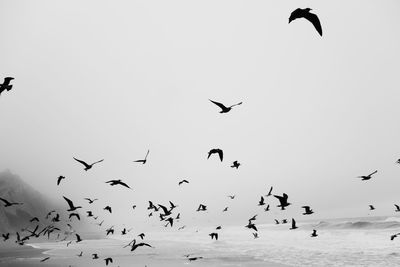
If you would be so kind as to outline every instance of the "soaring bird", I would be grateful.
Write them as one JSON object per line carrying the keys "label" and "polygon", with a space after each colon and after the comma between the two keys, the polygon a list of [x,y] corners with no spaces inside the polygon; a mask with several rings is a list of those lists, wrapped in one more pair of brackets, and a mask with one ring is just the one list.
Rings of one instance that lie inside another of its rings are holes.
{"label": "soaring bird", "polygon": [[82,251],[76,256],[81,257],[83,256],[83,251]]}
{"label": "soaring bird", "polygon": [[269,191],[267,195],[265,196],[268,197],[272,195],[273,186],[271,186]]}
{"label": "soaring bird", "polygon": [[110,228],[106,229],[106,235],[108,236],[110,234],[114,234],[114,230],[112,225]]}
{"label": "soaring bird", "polygon": [[93,165],[94,165],[103,161],[104,161],[104,159],[97,161],[91,164],[87,164],[87,163],[74,157],[74,161],[75,160],[80,163],[83,164],[85,168],[83,169],[86,171],[87,171],[93,167]]}
{"label": "soaring bird", "polygon": [[231,168],[234,168],[238,169],[241,164],[237,161],[234,161],[231,166]]}
{"label": "soaring bird", "polygon": [[249,219],[250,222],[256,220],[257,216],[257,214],[253,216]]}
{"label": "soaring bird", "polygon": [[32,217],[34,218],[30,219],[30,222],[35,222],[33,221],[39,222],[39,221],[38,217]]}
{"label": "soaring bird", "polygon": [[274,195],[274,197],[275,197],[279,200],[280,204],[281,205],[277,205],[277,207],[281,207],[281,210],[285,210],[285,206],[286,207],[290,205],[292,204],[288,202],[287,203],[288,197],[289,196],[285,193],[284,192],[282,196]]}
{"label": "soaring bird", "polygon": [[258,204],[260,206],[265,205],[264,198],[262,195],[261,198]]}
{"label": "soaring bird", "polygon": [[99,199],[93,199],[93,200],[89,198],[83,198],[89,202],[89,204],[91,204],[95,201]]}
{"label": "soaring bird", "polygon": [[80,215],[77,213],[70,213],[69,215],[69,219],[71,219],[74,215],[79,221],[80,219]]}
{"label": "soaring bird", "polygon": [[375,207],[373,205],[369,205],[370,210],[375,210]]}
{"label": "soaring bird", "polygon": [[298,228],[296,225],[296,221],[292,218],[291,228],[288,229],[293,230]]}
{"label": "soaring bird", "polygon": [[273,219],[275,220],[275,224],[280,224],[280,223],[277,219]]}
{"label": "soaring bird", "polygon": [[375,174],[379,171],[376,170],[375,171],[367,175],[359,176],[358,177],[359,179],[360,177],[362,181],[367,180],[369,180],[373,177],[371,176]]}
{"label": "soaring bird", "polygon": [[258,233],[252,233],[254,238],[255,239],[259,238]]}
{"label": "soaring bird", "polygon": [[216,238],[214,239],[217,240],[218,240],[218,233],[212,232],[214,233],[210,233],[209,235],[211,238],[212,239]]}
{"label": "soaring bird", "polygon": [[229,195],[226,197],[228,197],[233,200],[235,197],[235,195]]}
{"label": "soaring bird", "polygon": [[236,104],[232,105],[228,107],[227,107],[221,103],[214,101],[209,99],[209,101],[210,101],[216,105],[220,108],[221,108],[220,114],[221,113],[226,113],[230,111],[234,106],[240,105],[243,103],[241,102],[240,102]]}
{"label": "soaring bird", "polygon": [[5,233],[7,234],[2,234],[3,240],[4,241],[8,240],[10,235],[10,233]]}
{"label": "soaring bird", "polygon": [[180,185],[184,183],[189,183],[189,180],[188,182],[185,178],[184,180],[179,181],[178,185]]}
{"label": "soaring bird", "polygon": [[86,211],[87,215],[87,217],[93,217],[93,215],[92,211]]}
{"label": "soaring bird", "polygon": [[7,200],[3,198],[0,198],[1,201],[4,202],[4,207],[9,207],[15,205],[21,205],[24,203],[10,202]]}
{"label": "soaring bird", "polygon": [[317,231],[318,230],[313,229],[313,231],[311,235],[311,237],[317,237],[318,236]]}
{"label": "soaring bird", "polygon": [[11,90],[13,85],[10,84],[10,82],[15,78],[11,77],[5,77],[4,80],[3,84],[0,84],[0,96],[2,92],[6,90],[9,91]]}
{"label": "soaring bird", "polygon": [[292,12],[289,18],[289,23],[294,20],[300,18],[304,18],[311,22],[321,37],[322,35],[322,29],[320,21],[317,15],[309,12],[313,9],[309,8],[301,9],[302,8],[298,8]]}
{"label": "soaring bird", "polygon": [[208,156],[207,159],[209,159],[209,157],[213,154],[218,154],[221,162],[223,161],[223,151],[220,149],[212,149],[208,152]]}
{"label": "soaring bird", "polygon": [[76,243],[78,243],[82,241],[82,240],[79,234],[75,234],[76,236],[76,240],[77,238]]}
{"label": "soaring bird", "polygon": [[80,206],[75,207],[72,201],[64,196],[62,197],[65,199],[69,206],[69,209],[66,211],[73,211],[80,208],[83,208]]}
{"label": "soaring bird", "polygon": [[112,208],[109,206],[105,206],[107,207],[103,208],[103,210],[106,210],[110,212],[111,214],[112,212]]}
{"label": "soaring bird", "polygon": [[136,240],[134,238],[134,240],[129,243],[131,244],[127,244],[131,246],[131,251],[133,251],[137,249],[137,248],[141,246],[145,246],[153,248],[152,246],[146,243],[141,242],[141,243],[136,244]]}
{"label": "soaring bird", "polygon": [[265,207],[264,211],[269,211],[270,205],[268,204],[266,208]]}
{"label": "soaring bird", "polygon": [[201,203],[196,211],[206,211],[207,210],[207,206],[202,204]]}
{"label": "soaring bird", "polygon": [[61,181],[61,180],[65,179],[65,176],[59,176],[57,179],[57,185],[59,185]]}
{"label": "soaring bird", "polygon": [[93,253],[95,254],[92,254],[92,259],[98,259],[99,258],[97,253]]}
{"label": "soaring bird", "polygon": [[107,267],[109,263],[113,263],[113,259],[110,257],[104,259],[106,264]]}
{"label": "soaring bird", "polygon": [[50,259],[50,257],[47,257],[41,260],[40,261],[40,262],[44,262]]}
{"label": "soaring bird", "polygon": [[400,212],[400,206],[396,204],[393,205],[396,207],[395,213],[396,212]]}
{"label": "soaring bird", "polygon": [[310,215],[314,213],[312,209],[308,206],[303,206],[301,207],[305,209],[305,213],[304,211],[303,215]]}
{"label": "soaring bird", "polygon": [[112,180],[105,182],[108,183],[112,186],[119,185],[120,185],[125,187],[131,189],[127,184],[121,181],[121,179],[117,179],[119,180]]}
{"label": "soaring bird", "polygon": [[169,217],[167,220],[166,218],[167,224],[163,226],[167,227],[168,225],[169,224],[172,228],[173,224],[173,218],[172,217]]}
{"label": "soaring bird", "polygon": [[149,153],[149,150],[148,150],[144,159],[138,160],[133,161],[136,162],[144,164],[147,162],[147,158]]}
{"label": "soaring bird", "polygon": [[142,240],[144,239],[145,235],[146,234],[142,233],[138,235]]}
{"label": "soaring bird", "polygon": [[203,257],[188,257],[189,262],[190,261],[194,261],[199,259],[203,259]]}
{"label": "soaring bird", "polygon": [[255,230],[257,233],[258,229],[256,227],[255,223],[254,225],[249,219],[249,223],[244,227]]}
{"label": "soaring bird", "polygon": [[395,234],[391,235],[390,240],[393,241],[394,239],[394,238],[398,237],[398,236],[400,233]]}

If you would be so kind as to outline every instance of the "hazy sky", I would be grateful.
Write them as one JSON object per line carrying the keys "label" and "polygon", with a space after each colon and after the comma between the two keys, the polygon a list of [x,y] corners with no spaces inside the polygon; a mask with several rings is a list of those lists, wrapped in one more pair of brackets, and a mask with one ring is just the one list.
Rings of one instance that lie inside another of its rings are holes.
{"label": "hazy sky", "polygon": [[[192,218],[209,222],[244,222],[255,213],[264,213],[256,206],[260,197],[273,185],[275,194],[287,193],[293,205],[283,213],[276,208],[258,218],[268,223],[274,218],[301,217],[301,205],[310,205],[316,213],[311,218],[361,216],[369,215],[368,204],[375,204],[377,214],[394,214],[394,203],[400,203],[400,166],[394,163],[400,156],[400,87],[399,72],[400,22],[398,1],[203,1],[97,1],[1,1],[0,20],[0,75],[15,77],[13,90],[0,95],[0,170],[8,168],[42,192],[59,199],[64,195],[84,205],[83,197],[99,197],[98,213],[112,221],[148,220],[146,215],[147,199],[161,204],[171,200],[180,205],[181,218]],[[288,24],[289,14],[298,7],[311,7],[320,18],[324,34],[322,39],[309,22],[300,19]],[[104,162],[86,173],[71,157],[77,157],[89,162],[104,158]],[[236,107],[228,114],[222,114],[208,99],[219,101],[228,105],[243,101],[243,105]],[[104,181],[121,178],[133,187],[133,191],[107,186]],[[213,157],[207,160],[207,152],[212,148],[222,148],[226,154],[223,164]],[[356,176],[367,174],[375,170],[379,172],[371,181],[361,182]],[[194,212],[200,202],[209,206],[209,213],[201,215]],[[150,153],[146,166],[131,162],[144,156],[148,148]],[[116,211],[110,216],[100,211],[108,203]],[[55,182],[59,174],[67,177],[59,188]],[[235,159],[243,164],[238,170],[229,167]],[[191,183],[178,187],[178,181],[185,178]],[[129,210],[132,203],[139,206],[136,212]],[[225,206],[230,206],[230,213],[220,213]],[[237,194],[233,202],[227,198],[227,194]],[[276,199],[268,199],[272,207],[277,205]]]}

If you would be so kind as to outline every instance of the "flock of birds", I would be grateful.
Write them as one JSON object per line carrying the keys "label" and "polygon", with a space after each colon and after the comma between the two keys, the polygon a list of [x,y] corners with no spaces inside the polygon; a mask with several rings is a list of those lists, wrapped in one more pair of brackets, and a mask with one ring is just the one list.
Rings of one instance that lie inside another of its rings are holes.
{"label": "flock of birds", "polygon": [[[44,218],[35,217],[30,219],[29,223],[34,225],[27,227],[16,233],[16,238],[15,243],[23,245],[29,240],[43,236],[49,238],[55,236],[58,241],[67,241],[66,246],[84,241],[79,234],[75,231],[71,224],[72,220],[81,220],[81,214],[77,211],[84,207],[75,205],[73,201],[63,195],[63,198],[67,205],[68,219],[65,224],[69,227],[69,231],[64,231],[56,224],[61,221],[59,213],[55,210],[49,211]],[[155,204],[151,201],[148,201],[148,217],[151,217],[158,213],[159,220],[165,222],[164,227],[173,227],[180,218],[180,213],[175,214],[175,210],[178,206],[170,201],[167,205]],[[310,8],[303,9],[299,8],[292,12],[289,18],[289,23],[297,19],[303,18],[309,21],[314,27],[318,34],[322,36],[322,28],[318,16],[310,12]],[[265,212],[270,211],[270,204],[266,204],[266,199],[272,196],[278,201],[277,207],[284,211],[290,204],[289,197],[285,192],[281,195],[276,194],[272,194],[273,188],[271,185],[267,194],[260,197],[257,206],[262,206]],[[155,248],[153,246],[143,241],[145,238],[145,233],[140,233],[131,241],[122,248],[129,248],[131,252],[141,247]],[[251,230],[253,238],[259,238],[257,226],[255,222],[257,218],[257,214],[247,220],[245,227]],[[100,164],[104,159],[99,160],[92,163],[88,163],[83,160],[73,157],[75,161],[83,166],[83,171],[90,171],[96,164]],[[210,99],[211,102],[220,108],[220,113],[227,113],[231,111],[233,107],[241,105],[242,101],[234,105],[226,106],[221,103]],[[13,86],[11,83],[14,78],[10,77],[6,77],[0,87],[0,94],[6,91],[10,91]],[[222,163],[224,156],[223,149],[213,148],[208,153],[207,160],[215,154]],[[4,208],[11,208],[15,206],[23,205],[23,203],[16,202],[0,197],[0,201],[4,204]],[[119,186],[131,189],[129,185],[120,179],[105,181],[111,186]],[[219,240],[219,235],[218,230],[222,230],[222,226],[217,226],[213,232],[209,233],[211,240]],[[302,206],[304,216],[313,214],[314,212],[310,206]],[[367,175],[358,176],[363,181],[371,180],[377,170]],[[184,255],[189,261],[193,261],[204,258],[201,256],[195,256],[190,254]],[[137,163],[146,164],[150,151],[149,149],[144,158],[134,161]],[[91,209],[86,212],[86,217],[99,221]],[[115,230],[113,225],[105,230],[106,236],[114,234]],[[297,229],[296,220],[292,217],[289,230],[293,230]],[[197,212],[202,212],[207,211],[207,206],[203,204],[198,205]],[[56,181],[57,186],[61,186],[62,182],[67,177],[63,176],[59,176]],[[110,257],[103,258],[106,266],[113,263],[113,259]],[[289,219],[275,220],[275,224],[287,224]],[[10,233],[2,233],[3,241],[10,240]],[[238,169],[241,165],[238,161],[234,161],[230,167]],[[85,198],[89,206],[99,199]],[[120,235],[127,235],[132,229],[123,228]],[[100,259],[98,253],[93,253],[90,257],[94,260]],[[185,179],[178,182],[178,187],[190,182]],[[106,206],[102,209],[112,214],[112,207]],[[317,230],[313,229],[310,237],[318,237]],[[395,212],[400,212],[400,207],[395,204]],[[400,234],[400,232],[391,236],[391,241]],[[101,228],[104,220],[96,224]],[[178,231],[184,229],[186,225],[178,227]],[[235,195],[228,195],[231,200],[235,199]],[[50,257],[46,257],[41,262],[49,261]],[[227,212],[229,207],[225,207],[221,212]],[[78,258],[83,256],[82,250],[77,256]],[[375,210],[374,206],[370,204],[370,210]],[[39,221],[43,226],[40,230]],[[400,163],[400,158],[396,163]],[[140,243],[136,240],[140,238]],[[135,209],[136,205],[131,206]],[[69,238],[74,237],[73,241]]]}

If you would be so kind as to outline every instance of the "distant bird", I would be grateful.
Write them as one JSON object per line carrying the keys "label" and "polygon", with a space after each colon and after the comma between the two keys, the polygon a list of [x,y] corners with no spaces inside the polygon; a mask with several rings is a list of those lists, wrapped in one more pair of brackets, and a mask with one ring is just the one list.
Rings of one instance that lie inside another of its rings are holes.
{"label": "distant bird", "polygon": [[378,172],[377,170],[367,175],[359,176],[357,177],[359,178],[363,178],[360,180],[364,181],[365,180],[369,180],[373,177],[371,176],[375,174]]}
{"label": "distant bird", "polygon": [[46,219],[48,219],[50,215],[54,212],[55,212],[57,211],[53,210],[49,212],[48,212],[46,216]]}
{"label": "distant bird", "polygon": [[136,162],[144,164],[147,162],[147,158],[149,154],[149,150],[148,150],[144,159],[133,161]]}
{"label": "distant bird", "polygon": [[39,221],[38,217],[32,217],[34,218],[30,219],[30,222],[35,222],[33,221],[39,222]]}
{"label": "distant bird", "polygon": [[201,203],[196,211],[206,211],[207,210],[207,206],[202,204]]}
{"label": "distant bird", "polygon": [[180,219],[180,214],[179,212],[175,219],[178,220]]}
{"label": "distant bird", "polygon": [[254,238],[255,239],[259,238],[258,233],[252,233]]}
{"label": "distant bird", "polygon": [[280,223],[285,224],[287,223],[287,219],[282,219],[282,222]]}
{"label": "distant bird", "polygon": [[400,160],[399,158],[396,162],[396,163],[400,164]]}
{"label": "distant bird", "polygon": [[309,8],[301,9],[302,8],[298,8],[292,12],[289,18],[289,23],[294,20],[300,18],[304,18],[313,24],[313,25],[321,37],[322,35],[322,29],[320,21],[317,15],[309,12],[313,9]]}
{"label": "distant bird", "polygon": [[277,219],[273,219],[275,220],[275,224],[280,224],[280,223]]}
{"label": "distant bird", "polygon": [[143,233],[139,234],[138,237],[139,237],[143,240],[145,236],[145,234]]}
{"label": "distant bird", "polygon": [[15,205],[21,205],[24,203],[10,202],[7,200],[3,198],[0,198],[0,200],[4,203],[4,207],[9,207]]}
{"label": "distant bird", "polygon": [[99,199],[93,199],[93,200],[89,198],[83,198],[89,202],[89,204],[91,204],[95,201]]}
{"label": "distant bird", "polygon": [[235,197],[235,195],[228,195],[229,198],[233,200]]}
{"label": "distant bird", "polygon": [[102,209],[105,210],[109,211],[109,213],[112,213],[112,208],[110,206],[106,206],[106,207]]}
{"label": "distant bird", "polygon": [[40,262],[44,262],[50,259],[50,257],[47,257],[41,260],[40,261]]}
{"label": "distant bird", "polygon": [[10,84],[10,82],[15,78],[11,77],[5,77],[4,80],[3,84],[0,84],[0,96],[2,92],[6,90],[9,91],[11,90],[13,85]]}
{"label": "distant bird", "polygon": [[127,229],[125,228],[121,231],[121,235],[126,235],[127,233]]}
{"label": "distant bird", "polygon": [[52,222],[59,222],[60,220],[60,214],[57,213],[55,217],[53,219],[52,217]]}
{"label": "distant bird", "polygon": [[57,185],[59,185],[61,181],[61,180],[65,179],[65,176],[59,176],[57,179]]}
{"label": "distant bird", "polygon": [[293,230],[299,228],[296,226],[296,222],[292,217],[292,221],[290,230]]}
{"label": "distant bird", "polygon": [[317,237],[318,236],[317,231],[318,230],[313,229],[313,231],[311,235],[311,237]]}
{"label": "distant bird", "polygon": [[184,183],[189,183],[189,180],[188,182],[185,178],[184,180],[182,180],[177,184],[180,185]]}
{"label": "distant bird", "polygon": [[394,239],[394,238],[398,237],[398,236],[400,233],[396,233],[398,234],[391,235],[390,240],[393,241]]}
{"label": "distant bird", "polygon": [[234,161],[231,166],[231,168],[234,168],[238,169],[241,164],[237,161]]}
{"label": "distant bird", "polygon": [[131,245],[131,251],[133,251],[137,249],[137,248],[141,246],[145,246],[153,248],[152,246],[146,243],[141,242],[141,243],[136,244],[136,240],[135,239],[131,242],[133,242]]}
{"label": "distant bird", "polygon": [[395,213],[396,212],[400,212],[400,206],[396,204],[393,205],[396,207]]}
{"label": "distant bird", "polygon": [[194,261],[199,259],[203,259],[203,257],[188,257],[189,262],[190,261]]}
{"label": "distant bird", "polygon": [[110,234],[114,234],[114,230],[112,225],[110,228],[106,229],[106,235],[108,236]]}
{"label": "distant bird", "polygon": [[69,215],[69,219],[71,219],[74,215],[79,221],[80,219],[80,215],[77,213],[70,213]]}
{"label": "distant bird", "polygon": [[217,225],[216,230],[221,230],[222,228],[222,226],[218,226]]}
{"label": "distant bird", "polygon": [[132,209],[135,210],[137,206],[138,205],[132,205]]}
{"label": "distant bird", "polygon": [[226,207],[221,211],[224,212],[228,211],[228,207]]}
{"label": "distant bird", "polygon": [[208,156],[207,159],[209,159],[209,157],[213,154],[218,154],[221,162],[223,161],[223,151],[220,149],[212,149],[208,152]]}
{"label": "distant bird", "polygon": [[373,205],[369,205],[370,210],[375,210],[375,207]]}
{"label": "distant bird", "polygon": [[288,202],[287,203],[288,197],[289,196],[285,193],[283,193],[283,196],[274,195],[274,197],[275,197],[279,200],[280,204],[281,205],[277,205],[277,207],[281,207],[281,210],[285,210],[285,206],[286,207],[290,205],[292,204]]}
{"label": "distant bird", "polygon": [[305,209],[305,213],[304,211],[303,215],[310,215],[314,213],[312,209],[308,206],[303,206],[301,207]]}
{"label": "distant bird", "polygon": [[80,206],[75,207],[72,201],[64,196],[62,197],[65,199],[69,206],[69,209],[66,211],[73,211],[80,208],[83,208]]}
{"label": "distant bird", "polygon": [[99,259],[98,254],[94,253],[93,255],[92,253],[92,259],[98,259],[98,257]]}
{"label": "distant bird", "polygon": [[271,186],[269,191],[267,195],[265,196],[268,197],[272,195],[273,186]]}
{"label": "distant bird", "polygon": [[257,229],[255,224],[253,224],[249,219],[249,223],[244,227],[251,229],[254,229],[252,230],[258,231],[258,229]]}
{"label": "distant bird", "polygon": [[110,257],[104,259],[106,264],[107,267],[109,263],[113,263],[113,259]]}
{"label": "distant bird", "polygon": [[170,205],[170,209],[171,211],[177,207],[179,207],[173,203],[174,202],[169,201]]}
{"label": "distant bird", "polygon": [[269,203],[266,208],[265,207],[264,211],[269,211],[270,207]]}
{"label": "distant bird", "polygon": [[184,226],[179,227],[178,230],[182,230],[186,228],[185,224]]}
{"label": "distant bird", "polygon": [[101,221],[101,222],[97,224],[97,225],[101,227],[104,222],[104,220]]}
{"label": "distant bird", "polygon": [[255,215],[249,219],[250,222],[256,220],[257,214]]}
{"label": "distant bird", "polygon": [[210,233],[209,235],[211,238],[212,239],[216,238],[214,239],[217,240],[218,240],[218,233],[212,232],[214,233]]}
{"label": "distant bird", "polygon": [[87,163],[74,157],[74,161],[75,160],[80,163],[84,165],[85,169],[84,167],[84,170],[87,171],[90,169],[96,164],[104,161],[104,159],[97,161],[91,164],[87,164]]}
{"label": "distant bird", "polygon": [[227,107],[221,103],[214,101],[210,99],[208,100],[210,101],[216,105],[221,109],[220,113],[226,113],[230,111],[234,106],[240,105],[243,103],[241,102],[237,103],[237,104],[232,105],[228,107]]}
{"label": "distant bird", "polygon": [[8,240],[10,235],[10,233],[5,233],[7,234],[2,234],[3,240],[4,241]]}
{"label": "distant bird", "polygon": [[260,206],[265,205],[264,198],[262,195],[261,198],[258,204],[258,206]]}
{"label": "distant bird", "polygon": [[87,215],[87,217],[93,217],[93,215],[92,211],[86,211]]}
{"label": "distant bird", "polygon": [[108,183],[112,186],[119,185],[120,185],[125,187],[131,189],[127,184],[121,181],[121,179],[117,179],[119,180],[112,180],[105,182]]}
{"label": "distant bird", "polygon": [[167,220],[166,218],[167,224],[163,226],[167,227],[168,225],[169,224],[172,228],[173,224],[173,218],[172,217],[169,217]]}
{"label": "distant bird", "polygon": [[79,257],[82,257],[83,255],[83,251],[81,251],[80,254],[76,255]]}

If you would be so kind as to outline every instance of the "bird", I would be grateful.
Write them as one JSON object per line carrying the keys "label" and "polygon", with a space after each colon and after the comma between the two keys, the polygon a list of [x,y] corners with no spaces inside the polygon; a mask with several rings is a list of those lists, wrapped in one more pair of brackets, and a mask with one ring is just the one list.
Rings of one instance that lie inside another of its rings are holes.
{"label": "bird", "polygon": [[79,257],[82,257],[83,255],[83,251],[81,251],[80,254],[76,255]]}
{"label": "bird", "polygon": [[117,180],[111,180],[104,183],[109,183],[111,186],[120,185],[125,187],[129,189],[131,189],[127,184],[123,182],[119,179]]}
{"label": "bird", "polygon": [[221,211],[224,212],[228,211],[228,207],[226,207]]}
{"label": "bird", "polygon": [[138,235],[142,240],[144,239],[145,235],[146,234],[142,233]]}
{"label": "bird", "polygon": [[254,238],[255,239],[259,238],[258,233],[252,233]]}
{"label": "bird", "polygon": [[178,185],[180,185],[184,183],[189,183],[189,181],[185,179],[184,179],[180,181],[179,181]]}
{"label": "bird", "polygon": [[282,219],[282,222],[280,223],[285,224],[287,223],[287,219]]}
{"label": "bird", "polygon": [[110,212],[111,214],[112,212],[112,208],[109,206],[105,206],[107,207],[103,208],[103,210],[106,210]]}
{"label": "bird", "polygon": [[214,233],[210,233],[209,235],[211,238],[212,239],[216,238],[214,239],[217,240],[218,240],[218,233],[212,232]]}
{"label": "bird", "polygon": [[206,211],[207,210],[207,206],[202,204],[201,203],[196,211]]}
{"label": "bird", "polygon": [[141,243],[136,244],[136,240],[135,239],[131,242],[133,242],[131,246],[131,252],[135,250],[139,247],[141,246],[145,246],[153,248],[152,246],[146,243],[141,242]]}
{"label": "bird", "polygon": [[114,230],[112,225],[110,228],[106,229],[106,235],[108,236],[110,234],[114,234]]}
{"label": "bird", "polygon": [[132,209],[135,210],[137,206],[138,205],[132,205]]}
{"label": "bird", "polygon": [[6,90],[9,91],[11,90],[13,85],[10,84],[10,82],[15,78],[11,77],[5,77],[4,80],[3,84],[0,84],[0,96],[2,92]]}
{"label": "bird", "polygon": [[249,219],[250,222],[256,220],[257,214],[253,216]]}
{"label": "bird", "polygon": [[312,209],[308,206],[303,206],[301,207],[305,209],[305,213],[304,211],[303,215],[310,215],[314,213]]}
{"label": "bird", "polygon": [[400,233],[396,233],[398,234],[391,235],[390,240],[393,241],[394,239],[394,238],[398,237],[398,236]]}
{"label": "bird", "polygon": [[180,213],[178,213],[178,215],[174,218],[177,220],[181,219],[180,218]]}
{"label": "bird", "polygon": [[171,212],[174,208],[179,207],[173,203],[174,202],[169,201],[170,205],[170,208]]}
{"label": "bird", "polygon": [[229,195],[226,197],[228,197],[233,200],[235,197],[235,195]]}
{"label": "bird", "polygon": [[64,196],[62,197],[65,199],[69,206],[69,209],[66,211],[73,211],[80,208],[83,208],[80,206],[75,207],[72,201]]}
{"label": "bird", "polygon": [[53,217],[51,221],[54,222],[59,222],[60,220],[60,214],[57,213],[55,217],[54,218]]}
{"label": "bird", "polygon": [[59,185],[61,181],[61,180],[65,179],[65,176],[59,176],[57,179],[57,185]]}
{"label": "bird", "polygon": [[92,259],[98,259],[99,258],[97,253],[93,253],[95,254],[92,254]]}
{"label": "bird", "polygon": [[136,162],[144,164],[147,162],[147,158],[149,153],[149,150],[148,150],[144,159],[138,160],[133,161]]}
{"label": "bird", "polygon": [[375,207],[373,205],[369,205],[370,210],[375,210]]}
{"label": "bird", "polygon": [[84,165],[85,169],[84,167],[84,170],[87,171],[90,169],[96,164],[104,161],[104,159],[97,161],[91,164],[87,164],[87,163],[74,157],[73,156],[74,160],[75,160],[80,163]]}
{"label": "bird", "polygon": [[254,225],[249,219],[249,223],[244,227],[255,230],[257,233],[258,229],[256,227],[255,223]]}
{"label": "bird", "polygon": [[110,262],[113,263],[113,259],[110,257],[104,259],[106,264],[107,267]]}
{"label": "bird", "polygon": [[221,230],[222,228],[222,226],[218,226],[217,225],[216,230]]}
{"label": "bird", "polygon": [[273,196],[279,199],[280,205],[277,205],[277,207],[281,207],[281,210],[285,210],[285,206],[286,207],[290,205],[292,204],[287,202],[288,198],[288,195],[285,193],[284,192],[282,196],[276,195]]}
{"label": "bird", "polygon": [[75,216],[79,221],[80,219],[80,215],[77,213],[70,213],[69,215],[69,219],[71,219],[71,217]]}
{"label": "bird", "polygon": [[318,236],[317,231],[318,230],[313,229],[313,231],[311,235],[311,237],[317,237]]}
{"label": "bird", "polygon": [[267,195],[265,196],[268,197],[272,195],[273,186],[271,186],[269,191]]}
{"label": "bird", "polygon": [[173,218],[172,217],[169,217],[167,220],[166,218],[167,224],[163,226],[167,227],[168,225],[169,224],[172,228],[173,224]]}
{"label": "bird", "polygon": [[93,217],[93,215],[92,211],[86,211],[87,215],[87,217]]}
{"label": "bird", "polygon": [[296,225],[296,221],[292,218],[291,228],[288,229],[293,230],[298,228]]}
{"label": "bird", "polygon": [[275,224],[280,224],[280,223],[277,219],[273,219],[275,220]]}
{"label": "bird", "polygon": [[218,153],[221,163],[223,160],[223,150],[219,149],[212,149],[208,152],[208,156],[207,158],[208,160],[211,155],[216,153],[217,155]]}
{"label": "bird", "polygon": [[319,34],[321,37],[322,35],[322,29],[320,21],[317,15],[313,13],[309,12],[313,9],[309,8],[301,9],[302,8],[298,8],[292,12],[289,18],[289,23],[294,20],[300,18],[304,18],[313,24],[313,25]]}
{"label": "bird", "polygon": [[15,205],[23,205],[23,203],[11,202],[10,202],[7,200],[3,198],[0,198],[1,201],[4,202],[4,207],[9,207]]}
{"label": "bird", "polygon": [[231,168],[234,168],[238,169],[241,164],[237,161],[234,161],[231,166]]}
{"label": "bird", "polygon": [[83,198],[89,202],[89,204],[91,204],[95,201],[99,199],[93,199],[93,200],[89,198]]}
{"label": "bird", "polygon": [[396,212],[400,212],[400,206],[396,204],[393,205],[396,207],[395,213]]}
{"label": "bird", "polygon": [[5,233],[7,234],[2,234],[3,240],[4,241],[8,240],[10,235],[10,233]]}
{"label": "bird", "polygon": [[265,205],[264,198],[262,195],[261,198],[258,204],[258,206],[260,206]]}
{"label": "bird", "polygon": [[47,257],[41,260],[40,261],[40,262],[44,262],[50,259],[50,257]]}
{"label": "bird", "polygon": [[270,205],[268,204],[266,208],[265,207],[264,211],[269,211]]}
{"label": "bird", "polygon": [[241,102],[240,102],[236,104],[232,105],[228,107],[227,107],[221,103],[214,101],[210,99],[208,100],[210,101],[216,105],[220,108],[221,108],[220,114],[221,113],[226,113],[230,111],[234,106],[240,105],[243,103]]}
{"label": "bird", "polygon": [[97,224],[97,225],[101,227],[104,222],[104,220],[101,221],[101,222]]}
{"label": "bird", "polygon": [[190,261],[193,261],[204,258],[202,257],[188,257],[189,262]]}
{"label": "bird", "polygon": [[367,175],[359,176],[356,178],[361,178],[362,181],[367,180],[369,180],[373,177],[371,176],[375,174],[379,171],[376,170],[375,171]]}

